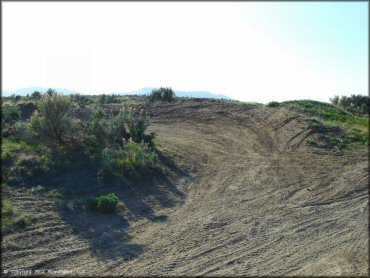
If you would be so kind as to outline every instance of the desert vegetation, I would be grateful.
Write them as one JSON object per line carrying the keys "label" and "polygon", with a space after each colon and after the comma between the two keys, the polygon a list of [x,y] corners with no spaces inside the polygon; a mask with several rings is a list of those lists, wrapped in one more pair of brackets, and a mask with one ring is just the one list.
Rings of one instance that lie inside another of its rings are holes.
{"label": "desert vegetation", "polygon": [[330,99],[331,103],[348,111],[354,114],[358,115],[362,115],[364,116],[369,114],[370,109],[370,98],[369,96],[359,95],[352,94],[351,96],[341,96],[336,95],[332,98]]}
{"label": "desert vegetation", "polygon": [[[82,120],[72,116],[71,111],[73,105],[80,105],[79,100],[86,98],[90,100],[84,104],[93,102],[88,97],[64,96],[50,89],[37,100],[37,108],[27,122],[18,123],[20,112],[16,104],[5,104],[3,111],[3,128],[9,131],[4,140],[4,146],[3,159],[19,170],[21,166],[29,164],[36,165],[41,164],[48,169],[45,165],[51,160],[58,161],[61,156],[66,157],[80,155],[87,157],[99,168],[98,173],[102,173],[106,176],[112,176],[117,177],[127,175],[137,170],[155,169],[159,164],[158,158],[155,152],[153,141],[154,135],[145,132],[150,120],[144,110],[137,111],[135,108],[122,106],[117,114],[98,107],[92,112],[90,120]],[[33,155],[33,162],[28,162],[23,157],[29,157]],[[16,151],[20,152],[18,156]]]}
{"label": "desert vegetation", "polygon": [[106,195],[102,195],[98,197],[93,198],[89,198],[87,201],[87,208],[91,210],[98,211],[105,213],[112,213],[116,210],[119,199],[118,198],[114,193],[111,193]]}
{"label": "desert vegetation", "polygon": [[151,93],[149,97],[150,101],[153,102],[158,101],[169,102],[174,101],[175,97],[175,94],[171,87],[161,87],[158,89],[154,89]]}

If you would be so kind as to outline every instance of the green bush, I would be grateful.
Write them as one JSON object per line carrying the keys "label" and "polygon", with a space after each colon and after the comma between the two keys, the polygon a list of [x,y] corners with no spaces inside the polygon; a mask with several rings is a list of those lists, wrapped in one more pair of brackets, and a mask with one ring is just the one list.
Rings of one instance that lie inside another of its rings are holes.
{"label": "green bush", "polygon": [[123,169],[119,169],[119,161],[123,158],[123,154],[122,150],[115,150],[111,148],[104,148],[101,154],[101,168],[100,173],[102,173],[103,177],[106,178],[116,177],[120,177],[124,176]]}
{"label": "green bush", "polygon": [[128,133],[129,134],[129,138],[125,138],[127,141],[130,137],[134,142],[138,143],[142,141],[143,140],[150,145],[153,145],[152,141],[153,137],[152,135],[146,134],[145,135],[145,131],[149,124],[149,119],[146,115],[145,111],[142,109],[138,112],[137,113],[136,109],[129,108],[127,112],[125,114],[123,118],[126,124]]}
{"label": "green bush", "polygon": [[174,100],[175,98],[175,93],[170,86],[168,89],[168,87],[164,88],[165,87],[161,87],[158,89],[153,89],[149,97],[149,98],[151,102],[160,101],[170,102]]}
{"label": "green bush", "polygon": [[91,104],[94,102],[90,97],[83,95],[77,94],[74,94],[70,95],[70,96],[73,102],[77,103],[79,106],[83,106]]}
{"label": "green bush", "polygon": [[31,126],[34,132],[43,140],[49,140],[55,141],[62,145],[69,143],[74,142],[73,134],[77,133],[79,121],[71,118],[68,114],[71,108],[71,98],[58,94],[52,90],[50,90],[45,94],[44,94],[38,104],[38,110],[35,111],[31,117]]}
{"label": "green bush", "polygon": [[35,91],[31,94],[30,98],[31,96],[31,100],[32,99],[38,100],[41,99],[42,95],[40,92],[36,91]]}
{"label": "green bush", "polygon": [[119,199],[118,198],[114,193],[111,193],[106,195],[102,195],[98,197],[93,198],[89,198],[87,201],[87,208],[90,210],[99,211],[103,213],[112,213],[116,210]]}
{"label": "green bush", "polygon": [[1,113],[2,119],[2,127],[8,127],[15,124],[20,118],[21,114],[19,107],[15,104],[6,103],[2,105]]}
{"label": "green bush", "polygon": [[33,132],[30,123],[22,122],[16,122],[14,125],[13,136],[16,141],[31,141],[33,137]]}
{"label": "green bush", "polygon": [[112,193],[98,197],[98,205],[97,207],[100,212],[107,213],[111,213],[115,211],[118,203],[118,197],[113,193]]}
{"label": "green bush", "polygon": [[119,102],[118,98],[119,97],[113,94],[111,95],[106,95],[104,94],[100,96],[99,101],[100,105],[101,104],[118,103]]}
{"label": "green bush", "polygon": [[149,119],[144,110],[137,111],[136,109],[130,108],[122,108],[117,115],[113,116],[113,113],[105,113],[101,108],[92,113],[92,119],[86,124],[86,143],[85,145],[89,152],[95,154],[99,149],[102,150],[107,146],[122,147],[124,142],[130,139],[135,142],[139,142],[143,141],[148,144],[148,146],[152,148],[154,146],[153,142],[154,134],[147,134],[145,131],[149,123]]}
{"label": "green bush", "polygon": [[279,102],[273,101],[268,103],[267,102],[266,107],[273,108],[279,107]]}
{"label": "green bush", "polygon": [[127,141],[122,147],[115,149],[108,147],[102,150],[101,166],[102,164],[101,172],[105,178],[120,177],[124,177],[129,175],[132,173],[146,169],[159,169],[159,159],[157,154],[152,150],[143,142],[138,143],[131,141]]}
{"label": "green bush", "polygon": [[95,153],[95,150],[99,148],[104,147],[107,143],[108,145],[107,124],[105,118],[105,114],[103,110],[99,109],[97,109],[92,113],[92,117],[90,121],[86,124],[84,132],[86,149],[89,152]]}
{"label": "green bush", "polygon": [[126,159],[125,161],[126,167],[127,170],[131,170],[143,168],[155,168],[157,165],[159,161],[157,154],[153,151],[149,149],[147,145],[143,142],[138,143],[134,142],[127,142],[124,146],[124,151]]}
{"label": "green bush", "polygon": [[362,114],[369,114],[370,105],[369,105],[365,103],[364,102],[361,106],[360,110]]}
{"label": "green bush", "polygon": [[111,115],[113,114],[107,115],[110,117],[105,121],[106,131],[107,136],[108,134],[109,143],[118,146],[122,145],[122,140],[127,140],[131,137],[132,139],[132,134],[135,134],[135,130],[137,125],[138,119],[138,115],[134,114],[134,110],[131,108],[122,108],[116,116]]}

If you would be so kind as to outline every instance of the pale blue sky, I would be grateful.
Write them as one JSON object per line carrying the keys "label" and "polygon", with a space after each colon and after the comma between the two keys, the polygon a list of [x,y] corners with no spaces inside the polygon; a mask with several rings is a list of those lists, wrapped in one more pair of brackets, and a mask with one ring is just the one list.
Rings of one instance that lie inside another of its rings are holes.
{"label": "pale blue sky", "polygon": [[245,101],[267,102],[272,100],[311,99],[326,101],[335,94],[368,94],[368,2],[219,2],[171,2],[139,2],[84,2],[75,3],[59,2],[49,3],[4,2],[3,7],[3,90],[12,90],[32,86],[64,88],[80,91],[84,93],[102,93],[130,91],[146,87],[171,86],[176,90],[208,91]]}

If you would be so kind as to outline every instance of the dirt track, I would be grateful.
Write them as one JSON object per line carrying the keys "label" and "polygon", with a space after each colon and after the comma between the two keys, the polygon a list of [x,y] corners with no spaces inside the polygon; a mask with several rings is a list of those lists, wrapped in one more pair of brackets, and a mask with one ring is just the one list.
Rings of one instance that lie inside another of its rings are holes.
{"label": "dirt track", "polygon": [[185,100],[174,104],[157,104],[147,107],[152,120],[150,130],[157,132],[157,142],[162,153],[176,163],[168,177],[155,179],[136,187],[128,186],[121,189],[120,197],[123,201],[116,215],[110,216],[87,212],[76,204],[65,204],[57,206],[46,198],[23,189],[5,192],[13,201],[35,217],[34,224],[23,232],[7,236],[3,250],[3,269],[50,269],[85,270],[84,275],[102,276],[121,275],[187,275],[240,275],[244,276],[265,275],[340,275],[368,275],[368,163],[367,150],[338,152],[309,149],[304,142],[307,126],[301,118],[288,110],[246,107],[217,101]]}

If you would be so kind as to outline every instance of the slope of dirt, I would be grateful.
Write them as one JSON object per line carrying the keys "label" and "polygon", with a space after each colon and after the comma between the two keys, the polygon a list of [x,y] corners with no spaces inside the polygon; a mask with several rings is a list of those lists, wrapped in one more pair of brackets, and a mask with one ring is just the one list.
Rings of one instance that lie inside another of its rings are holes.
{"label": "slope of dirt", "polygon": [[3,238],[2,255],[2,269],[45,269],[83,271],[85,276],[144,275],[176,276],[223,275],[234,276],[279,275],[368,276],[368,223],[369,199],[368,188],[369,170],[367,149],[347,151],[315,150],[308,148],[304,143],[307,125],[300,117],[287,110],[243,106],[221,101],[192,99],[168,104],[152,104],[146,107],[151,117],[150,130],[156,132],[158,148],[173,168],[166,178],[160,177],[140,182],[140,186],[124,185],[118,194],[122,201],[116,215],[104,215],[87,211],[76,203],[53,202],[41,194],[36,194],[27,189],[6,189],[4,194],[32,216],[32,225],[21,232],[11,233]]}

